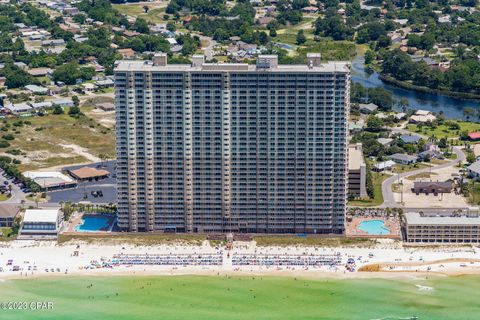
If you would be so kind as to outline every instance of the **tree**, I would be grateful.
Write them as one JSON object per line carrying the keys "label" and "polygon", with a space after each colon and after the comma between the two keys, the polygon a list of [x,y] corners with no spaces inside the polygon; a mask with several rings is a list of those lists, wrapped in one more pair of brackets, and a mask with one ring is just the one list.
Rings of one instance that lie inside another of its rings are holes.
{"label": "tree", "polygon": [[144,13],[148,13],[149,9],[149,7],[145,5],[146,6],[143,6]]}
{"label": "tree", "polygon": [[77,117],[79,116],[81,112],[80,113],[80,108],[78,106],[74,106],[70,108],[68,114],[72,117]]}
{"label": "tree", "polygon": [[134,30],[141,33],[149,33],[149,28],[148,24],[146,20],[142,18],[137,18],[133,26]]}
{"label": "tree", "polygon": [[376,87],[378,88],[374,88],[368,89],[368,92],[369,102],[376,104],[381,109],[385,111],[391,110],[394,104],[394,100],[391,92],[387,91],[387,90],[380,87]]}
{"label": "tree", "polygon": [[376,56],[374,52],[371,50],[367,50],[365,54],[365,64],[369,64],[373,62]]}
{"label": "tree", "polygon": [[176,30],[176,26],[173,22],[169,21],[166,26],[167,30],[173,32]]}
{"label": "tree", "polygon": [[474,153],[472,152],[467,152],[466,159],[467,162],[471,164],[472,163],[476,161],[476,158]]}
{"label": "tree", "polygon": [[79,107],[79,101],[80,103],[78,96],[74,95],[73,97],[72,95],[72,100],[74,104],[75,107]]}
{"label": "tree", "polygon": [[383,130],[384,124],[383,120],[375,116],[371,115],[370,115],[367,120],[366,129],[367,131],[374,132],[378,132]]}
{"label": "tree", "polygon": [[53,114],[57,115],[64,114],[64,111],[62,107],[58,105],[55,105],[53,110]]}
{"label": "tree", "polygon": [[299,30],[296,37],[296,42],[298,45],[302,45],[303,44],[306,42],[306,36],[305,38],[304,32],[303,30]]}

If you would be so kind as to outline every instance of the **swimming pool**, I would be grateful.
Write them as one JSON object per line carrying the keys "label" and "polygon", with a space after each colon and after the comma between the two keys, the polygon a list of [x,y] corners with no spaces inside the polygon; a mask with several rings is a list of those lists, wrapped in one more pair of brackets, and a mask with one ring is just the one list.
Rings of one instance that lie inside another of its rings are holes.
{"label": "swimming pool", "polygon": [[369,234],[370,235],[389,235],[391,231],[385,226],[385,222],[382,220],[364,220],[366,221],[361,221],[358,227],[358,229],[363,231]]}
{"label": "swimming pool", "polygon": [[85,215],[82,219],[82,224],[78,225],[75,229],[76,231],[81,232],[91,232],[106,231],[110,231],[111,229],[112,222],[113,218],[109,216],[104,216],[100,215],[96,216],[90,215]]}

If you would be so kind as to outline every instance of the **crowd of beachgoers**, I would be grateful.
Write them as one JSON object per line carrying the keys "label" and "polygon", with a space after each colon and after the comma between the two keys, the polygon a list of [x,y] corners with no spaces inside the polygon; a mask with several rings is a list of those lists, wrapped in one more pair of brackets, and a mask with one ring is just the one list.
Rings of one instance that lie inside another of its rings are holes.
{"label": "crowd of beachgoers", "polygon": [[78,275],[99,274],[104,275],[133,274],[195,274],[223,272],[259,273],[288,275],[297,271],[309,276],[327,276],[331,274],[354,276],[374,272],[356,272],[367,266],[378,265],[377,271],[387,271],[391,274],[395,273],[422,272],[454,274],[467,273],[480,273],[480,255],[476,247],[468,246],[404,247],[401,243],[384,239],[375,246],[365,247],[272,246],[260,247],[253,242],[235,242],[232,247],[212,246],[207,240],[201,245],[173,244],[153,245],[145,245],[72,242],[60,245],[50,241],[19,241],[0,243],[0,278],[24,277],[73,274]]}

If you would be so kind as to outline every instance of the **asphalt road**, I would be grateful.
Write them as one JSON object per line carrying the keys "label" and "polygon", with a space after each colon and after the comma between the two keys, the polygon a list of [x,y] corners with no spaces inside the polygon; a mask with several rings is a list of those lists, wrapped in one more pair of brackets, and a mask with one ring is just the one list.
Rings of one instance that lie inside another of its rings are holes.
{"label": "asphalt road", "polygon": [[403,207],[395,201],[392,189],[392,184],[400,179],[413,175],[437,170],[457,165],[459,162],[463,162],[466,160],[466,156],[463,151],[456,147],[453,147],[453,150],[457,156],[457,158],[450,162],[438,165],[434,167],[429,167],[416,170],[399,174],[395,174],[385,180],[382,185],[382,192],[384,200],[383,204],[379,206],[383,208],[390,207]]}

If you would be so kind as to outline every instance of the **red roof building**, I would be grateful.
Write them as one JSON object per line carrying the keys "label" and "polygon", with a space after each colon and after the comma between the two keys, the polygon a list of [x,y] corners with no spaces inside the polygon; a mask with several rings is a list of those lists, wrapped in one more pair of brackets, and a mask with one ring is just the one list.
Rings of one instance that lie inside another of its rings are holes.
{"label": "red roof building", "polygon": [[480,132],[472,132],[468,134],[469,139],[472,140],[479,140],[480,138]]}

